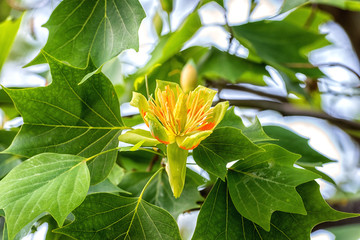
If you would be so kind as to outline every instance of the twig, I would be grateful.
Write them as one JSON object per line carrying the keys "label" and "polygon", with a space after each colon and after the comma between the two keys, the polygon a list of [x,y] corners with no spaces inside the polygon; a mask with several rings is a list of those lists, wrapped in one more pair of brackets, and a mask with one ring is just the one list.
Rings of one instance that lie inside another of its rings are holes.
{"label": "twig", "polygon": [[341,128],[356,130],[360,130],[360,123],[332,116],[324,112],[322,112],[311,110],[299,109],[295,107],[289,103],[281,103],[272,101],[264,100],[228,100],[230,105],[245,107],[249,107],[264,110],[274,110],[280,113],[285,116],[304,116],[317,118],[326,120],[337,126]]}
{"label": "twig", "polygon": [[[149,165],[146,170],[147,172],[151,172],[153,167],[155,164],[159,159],[159,155],[155,154],[157,155],[154,155]],[[157,151],[159,151],[158,149]]]}
{"label": "twig", "polygon": [[[315,68],[327,66],[328,67],[333,67],[335,66],[344,68],[351,72],[355,75],[356,75],[359,80],[360,80],[360,76],[356,71],[349,67],[343,64],[339,63],[332,62],[330,63],[324,63],[313,65],[309,63],[289,63],[283,64],[286,66],[290,68]],[[356,87],[359,88],[360,86],[360,85]]]}
{"label": "twig", "polygon": [[277,100],[281,102],[288,102],[288,101],[287,97],[269,93],[259,90],[258,90],[248,87],[241,85],[228,84],[224,81],[213,81],[209,79],[205,79],[207,80],[207,86],[217,88],[219,89],[219,94],[222,90],[226,89],[231,90],[236,90],[243,91],[255,94],[261,96],[271,98]]}

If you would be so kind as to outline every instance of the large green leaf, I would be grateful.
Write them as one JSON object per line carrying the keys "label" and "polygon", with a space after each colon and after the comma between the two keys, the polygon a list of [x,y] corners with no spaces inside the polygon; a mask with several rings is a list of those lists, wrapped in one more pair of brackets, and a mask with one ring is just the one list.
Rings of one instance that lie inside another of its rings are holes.
{"label": "large green leaf", "polygon": [[222,127],[216,129],[211,135],[200,143],[198,147],[194,149],[193,154],[194,159],[199,166],[205,170],[223,179],[224,179],[227,172],[226,166],[229,162],[245,158],[245,157],[261,150],[244,135],[241,130],[233,127]]}
{"label": "large green leaf", "polygon": [[326,163],[333,162],[333,161],[313,149],[309,144],[309,139],[302,137],[291,131],[285,128],[278,126],[263,126],[263,128],[268,135],[273,138],[279,140],[272,142],[290,151],[301,155],[301,158],[297,162],[298,165],[311,167],[320,166]]}
{"label": "large green leaf", "polygon": [[266,151],[253,154],[242,161],[238,161],[228,172],[228,182],[230,194],[236,208],[240,214],[259,225],[266,230],[270,231],[270,222],[271,216],[275,211],[279,211],[302,214],[306,213],[301,197],[295,190],[296,186],[319,177],[318,175],[306,170],[295,168],[293,165],[300,156],[292,153],[276,145],[268,144],[261,147]]}
{"label": "large green leaf", "polygon": [[241,58],[219,50],[213,47],[209,52],[205,59],[204,58],[199,66],[199,76],[207,78],[215,81],[219,79],[223,79],[228,81],[231,83],[248,83],[262,86],[266,85],[264,80],[264,76],[269,76],[269,74],[265,68],[265,64],[256,63],[246,59]]}
{"label": "large green leaf", "polygon": [[0,208],[4,209],[5,213],[9,239],[13,239],[17,232],[43,212],[48,212],[56,219],[57,223],[61,226],[68,214],[80,204],[85,199],[89,186],[90,178],[89,171],[83,157],[71,155],[47,153],[34,156],[12,170],[0,183]]}
{"label": "large green leaf", "polygon": [[356,11],[360,11],[360,1],[356,0],[284,0],[280,13],[283,13],[292,9],[303,5],[309,3],[320,4],[329,5],[340,8],[345,10]]}
{"label": "large green leaf", "polygon": [[255,120],[253,124],[248,127],[245,126],[242,120],[239,116],[235,114],[235,107],[232,107],[228,110],[227,110],[222,121],[218,124],[217,128],[224,127],[232,127],[240,129],[244,135],[250,139],[251,141],[256,142],[269,141],[274,140],[265,133],[258,118],[255,118]]}
{"label": "large green leaf", "polygon": [[[81,68],[86,68],[91,58],[95,65],[99,67],[104,63],[116,56],[122,51],[129,48],[138,48],[138,31],[141,20],[146,16],[138,0],[84,0],[80,1],[76,0],[63,0],[53,12],[49,20],[44,26],[49,29],[49,37],[47,42],[43,49],[45,52],[59,60],[69,63],[73,66]],[[45,59],[41,53],[32,62],[31,64],[45,63]]]}
{"label": "large green leaf", "polygon": [[[21,17],[16,20],[14,20],[8,19],[3,22],[0,23],[0,44],[1,48],[0,55],[0,71],[9,53],[13,43],[18,31],[21,21]],[[1,3],[0,6],[1,8]]]}
{"label": "large green leaf", "polygon": [[283,71],[292,73],[297,72],[301,72],[307,75],[318,77],[323,75],[318,69],[298,68],[290,69],[291,64],[310,64],[308,60],[307,55],[310,51],[329,44],[324,35],[319,34],[309,30],[304,29],[296,25],[286,21],[276,21],[262,20],[264,21],[253,22],[233,27],[234,36],[245,46],[253,53],[260,57],[265,62]]}
{"label": "large green leaf", "polygon": [[[117,139],[123,126],[120,114],[120,108],[115,91],[110,81],[102,74],[96,74],[85,83],[81,85],[77,84],[88,69],[82,70],[65,65],[46,54],[47,61],[50,65],[53,81],[49,86],[29,89],[6,89],[24,120],[24,124],[19,133],[5,153],[17,154],[26,157],[30,157],[43,152],[49,152],[64,153],[88,157],[92,156],[100,152],[117,147],[118,143]],[[91,183],[95,184],[105,179],[113,167],[117,154],[116,150],[105,154],[103,154],[88,162],[88,166],[91,173]]]}
{"label": "large green leaf", "polygon": [[194,235],[192,239],[197,240],[234,240],[232,239],[242,240],[310,240],[310,232],[313,227],[322,222],[329,221],[333,221],[356,216],[355,214],[344,213],[336,211],[329,207],[320,194],[319,187],[314,181],[300,185],[296,189],[301,196],[308,215],[295,214],[279,212],[274,213],[271,220],[271,227],[269,232],[265,231],[260,227],[247,219],[238,213],[229,195],[226,183],[218,180],[205,201],[200,211]]}
{"label": "large green leaf", "polygon": [[59,229],[54,232],[65,234],[73,238],[78,239],[130,239],[142,240],[143,239],[163,239],[174,240],[181,239],[178,227],[173,217],[166,211],[158,207],[148,203],[140,198],[130,198],[117,196],[110,194],[101,193],[89,195],[85,200],[78,208],[74,210],[75,220],[74,222]]}
{"label": "large green leaf", "polygon": [[[197,202],[203,200],[199,193],[197,189],[198,186],[192,175],[196,174],[189,169],[187,169],[187,173],[185,181],[185,185],[182,193],[179,198],[174,198],[169,182],[168,177],[165,171],[162,171],[150,184],[144,194],[143,199],[150,203],[154,204],[168,211],[172,216],[176,218],[180,214],[188,210],[199,207]],[[142,189],[152,174],[148,172],[133,172],[126,174],[119,186],[127,191],[131,192],[135,196],[139,196]],[[135,181],[138,184],[134,184]]]}

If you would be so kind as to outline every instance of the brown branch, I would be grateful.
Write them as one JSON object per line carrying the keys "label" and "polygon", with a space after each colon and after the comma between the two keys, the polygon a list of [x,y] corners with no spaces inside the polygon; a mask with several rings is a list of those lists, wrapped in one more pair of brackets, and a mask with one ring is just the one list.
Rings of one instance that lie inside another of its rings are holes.
{"label": "brown branch", "polygon": [[[324,112],[317,111],[311,110],[300,109],[295,107],[289,103],[281,103],[272,101],[264,100],[228,100],[230,105],[245,107],[249,107],[258,109],[263,110],[274,110],[280,113],[285,116],[304,116],[317,118],[326,120],[337,126],[341,128],[356,130],[360,130],[360,123],[332,116]],[[225,101],[225,99],[222,100]]]}
{"label": "brown branch", "polygon": [[[360,80],[360,76],[356,71],[349,67],[343,64],[339,63],[332,62],[330,63],[325,63],[313,65],[309,63],[288,63],[284,65],[290,68],[307,68],[312,69],[310,68],[327,67],[335,67],[335,66],[344,68],[351,72],[355,75],[356,75],[359,80]],[[359,87],[360,87],[360,86],[356,86]]]}
{"label": "brown branch", "polygon": [[279,101],[282,102],[288,102],[288,100],[286,96],[282,96],[265,92],[260,90],[257,90],[253,88],[241,85],[227,84],[227,81],[223,80],[216,81],[208,79],[204,79],[207,81],[206,84],[209,87],[217,88],[219,93],[224,89],[233,90],[243,91],[255,94],[259,96],[261,96],[274,99]]}
{"label": "brown branch", "polygon": [[151,160],[151,161],[146,170],[147,172],[151,172],[153,167],[155,164],[159,159],[159,155],[155,154]]}

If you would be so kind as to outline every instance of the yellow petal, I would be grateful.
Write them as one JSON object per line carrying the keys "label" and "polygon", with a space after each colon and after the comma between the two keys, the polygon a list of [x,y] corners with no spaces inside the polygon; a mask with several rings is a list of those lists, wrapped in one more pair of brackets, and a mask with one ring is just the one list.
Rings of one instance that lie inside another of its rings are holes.
{"label": "yellow petal", "polygon": [[184,93],[180,93],[180,94],[177,100],[174,111],[174,116],[178,129],[178,133],[181,133],[185,126],[187,118],[187,111],[186,100],[186,96]]}
{"label": "yellow petal", "polygon": [[138,108],[143,119],[146,113],[149,109],[149,105],[147,100],[142,94],[135,92],[133,92],[132,100],[130,101],[130,105]]}
{"label": "yellow petal", "polygon": [[191,150],[195,148],[199,145],[201,141],[208,137],[212,132],[212,130],[207,130],[209,131],[202,131],[194,133],[184,137],[177,137],[176,140],[180,148],[187,150]]}
{"label": "yellow petal", "polygon": [[166,170],[169,178],[169,182],[173,193],[175,198],[178,198],[181,194],[183,190],[185,182],[186,170],[186,162],[188,154],[188,151],[183,149],[179,148],[176,142],[175,143],[169,144],[167,147],[167,157]]}
{"label": "yellow petal", "polygon": [[225,101],[227,102],[221,102],[216,105],[213,109],[213,111],[211,115],[209,115],[211,118],[211,122],[215,123],[214,124],[214,128],[220,123],[224,116],[226,112],[229,107],[229,102]]}
{"label": "yellow petal", "polygon": [[169,144],[173,142],[174,142],[174,136],[171,135],[162,124],[158,121],[156,117],[151,114],[147,114],[144,118],[148,121],[150,130],[153,137],[157,139],[160,142],[165,144]]}
{"label": "yellow petal", "polygon": [[194,98],[194,99],[188,99],[190,100],[190,104],[192,103],[196,96],[197,94],[201,95],[199,97],[204,100],[204,104],[202,105],[206,105],[206,108],[210,108],[212,104],[213,99],[215,96],[217,92],[217,91],[207,88],[203,86],[199,85],[195,90],[191,92],[191,97]]}

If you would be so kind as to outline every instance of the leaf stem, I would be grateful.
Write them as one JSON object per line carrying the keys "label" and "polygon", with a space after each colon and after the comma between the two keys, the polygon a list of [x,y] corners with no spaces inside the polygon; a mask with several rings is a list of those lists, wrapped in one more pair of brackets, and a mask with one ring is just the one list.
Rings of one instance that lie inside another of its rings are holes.
{"label": "leaf stem", "polygon": [[118,150],[124,147],[115,147],[117,148],[110,149],[99,153],[85,159],[84,161],[86,162],[103,154],[113,151]]}
{"label": "leaf stem", "polygon": [[[110,149],[99,153],[85,159],[84,161],[86,162],[95,158],[101,155],[109,152],[114,151],[125,148],[123,147],[115,147],[117,148]],[[146,151],[149,152],[153,153],[162,157],[164,157],[164,155],[159,152],[144,148],[139,148],[138,150]]]}
{"label": "leaf stem", "polygon": [[154,178],[155,178],[157,174],[161,172],[164,168],[165,167],[162,167],[160,168],[153,174],[144,187],[141,192],[139,196],[138,203],[140,202],[144,193],[146,189]]}

